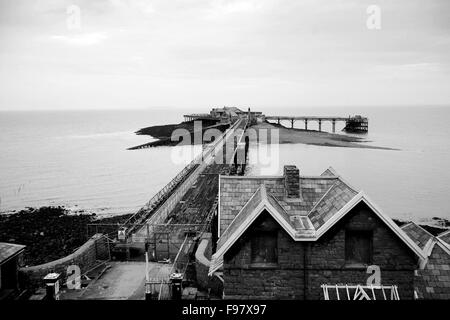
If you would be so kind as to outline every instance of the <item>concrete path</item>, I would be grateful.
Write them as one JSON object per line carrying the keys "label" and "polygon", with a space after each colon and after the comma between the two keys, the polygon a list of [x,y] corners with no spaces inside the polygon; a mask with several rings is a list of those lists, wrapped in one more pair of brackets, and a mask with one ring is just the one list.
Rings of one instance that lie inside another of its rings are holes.
{"label": "concrete path", "polygon": [[[86,288],[79,291],[75,294],[67,294],[66,299],[89,300],[143,300],[145,297],[145,262],[110,262],[111,267],[98,279],[89,284]],[[150,278],[157,279],[167,279],[172,266],[171,264],[149,263],[149,272]]]}

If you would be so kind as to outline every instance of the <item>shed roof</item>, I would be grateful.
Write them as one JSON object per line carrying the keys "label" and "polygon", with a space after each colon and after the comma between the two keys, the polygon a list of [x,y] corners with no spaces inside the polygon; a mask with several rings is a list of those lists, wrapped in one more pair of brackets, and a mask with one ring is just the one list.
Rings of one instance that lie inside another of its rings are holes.
{"label": "shed roof", "polygon": [[10,243],[0,242],[0,264],[4,263],[18,254],[25,249],[25,246],[23,245],[14,244]]}

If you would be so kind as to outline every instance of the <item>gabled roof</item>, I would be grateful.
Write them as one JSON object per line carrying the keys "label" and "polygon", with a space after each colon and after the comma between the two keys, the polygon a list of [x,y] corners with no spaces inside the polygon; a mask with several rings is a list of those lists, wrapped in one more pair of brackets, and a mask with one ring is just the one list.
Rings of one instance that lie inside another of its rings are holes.
{"label": "gabled roof", "polygon": [[333,168],[331,167],[330,167],[324,171],[321,175],[322,176],[337,176],[337,175]]}
{"label": "gabled roof", "polygon": [[301,201],[289,201],[285,199],[284,176],[220,176],[220,193],[219,210],[221,218],[220,220],[219,237],[225,230],[231,221],[228,217],[234,218],[252,196],[262,183],[266,186],[267,192],[271,194],[283,208],[289,216],[306,216],[310,213],[312,208],[319,202],[327,191],[339,180],[343,181],[342,178],[335,174],[335,170],[330,167],[322,176],[300,176],[299,183],[302,197]]}
{"label": "gabled roof", "polygon": [[303,237],[307,237],[308,233],[312,236],[312,225],[308,222],[301,222],[297,224],[290,220],[289,216],[280,204],[272,195],[268,194],[265,185],[261,184],[257,191],[252,196],[221,236],[217,244],[217,250],[213,257],[209,273],[211,274],[221,267],[223,263],[223,256],[228,250],[242,235],[261,213],[265,211],[269,213],[277,222],[294,240],[298,239],[301,233]]}
{"label": "gabled roof", "polygon": [[[292,238],[295,238],[296,231],[289,219],[288,215],[281,206],[272,196],[268,195],[265,185],[261,184],[257,191],[253,195],[221,236],[217,244],[217,250],[214,256],[222,258],[224,254],[247,229],[250,225],[263,211],[267,211]],[[209,271],[214,272],[215,270]]]}
{"label": "gabled roof", "polygon": [[390,217],[383,213],[379,207],[363,192],[361,191],[347,203],[335,214],[328,220],[316,231],[316,236],[318,240],[321,236],[325,233],[335,224],[340,220],[358,204],[361,203],[365,203],[381,220],[388,228],[392,231],[420,258],[424,258],[423,252],[397,225]]}
{"label": "gabled roof", "polygon": [[1,264],[12,258],[17,255],[25,249],[25,246],[23,245],[14,244],[10,243],[0,242],[0,264]]}
{"label": "gabled roof", "polygon": [[[223,256],[226,252],[242,235],[256,218],[264,211],[268,212],[292,238],[295,241],[316,241],[358,204],[363,202],[420,258],[425,258],[424,253],[414,241],[409,237],[386,215],[362,192],[358,193],[343,180],[330,168],[320,178],[326,178],[329,187],[316,202],[307,215],[293,215],[291,211],[285,209],[286,207],[295,208],[295,204],[286,203],[268,192],[264,180],[260,181],[260,186],[242,207],[220,237],[216,252],[213,256],[209,273],[211,274],[220,268],[223,263]],[[226,194],[228,195],[230,189],[226,189]],[[278,191],[278,187],[273,190]]]}

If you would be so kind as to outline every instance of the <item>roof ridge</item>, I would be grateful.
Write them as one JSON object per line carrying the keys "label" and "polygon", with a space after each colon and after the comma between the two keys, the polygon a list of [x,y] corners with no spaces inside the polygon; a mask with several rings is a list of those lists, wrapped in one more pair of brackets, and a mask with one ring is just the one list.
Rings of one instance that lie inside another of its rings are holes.
{"label": "roof ridge", "polygon": [[433,237],[431,237],[426,243],[424,246],[424,248],[422,249],[426,257],[428,257],[430,256],[435,244],[437,243],[437,240]]}
{"label": "roof ridge", "polygon": [[360,193],[358,192],[362,191],[356,188],[352,185],[349,183],[348,183],[346,179],[342,178],[343,177],[339,175],[337,176],[338,180],[339,180],[343,183],[350,189],[356,193]]}
{"label": "roof ridge", "polygon": [[406,223],[399,228],[403,229],[414,222],[410,221]]}
{"label": "roof ridge", "polygon": [[[273,194],[269,193],[265,194],[269,197],[266,198],[270,197],[278,204],[285,214],[289,216],[288,212],[284,209],[283,205],[279,202]],[[274,209],[276,209],[275,207]]]}
{"label": "roof ridge", "polygon": [[267,197],[267,191],[264,183],[261,183],[259,188],[258,190],[260,189],[261,191],[261,195],[262,199],[268,198]]}
{"label": "roof ridge", "polygon": [[314,210],[328,194],[337,184],[337,182],[334,182],[327,190],[319,199],[313,206],[311,210],[310,210],[306,216],[309,217],[309,216]]}
{"label": "roof ridge", "polygon": [[[330,178],[336,178],[338,179],[342,182],[349,188],[355,192],[358,193],[362,190],[356,188],[345,179],[331,166],[329,166],[322,174],[326,172],[326,171],[330,171],[334,176],[327,176]],[[325,175],[324,177],[326,177]]]}
{"label": "roof ridge", "polygon": [[331,166],[329,166],[322,174],[326,172],[326,171],[330,171],[334,176],[339,176],[339,175],[335,169]]}
{"label": "roof ridge", "polygon": [[326,179],[330,180],[332,179],[336,179],[339,177],[337,176],[321,176],[305,175],[299,175],[300,179],[323,179],[327,180]]}

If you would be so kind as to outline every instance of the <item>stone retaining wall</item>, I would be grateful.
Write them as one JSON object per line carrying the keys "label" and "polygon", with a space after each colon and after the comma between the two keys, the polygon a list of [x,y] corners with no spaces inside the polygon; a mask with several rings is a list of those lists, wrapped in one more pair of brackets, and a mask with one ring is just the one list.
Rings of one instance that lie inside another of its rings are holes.
{"label": "stone retaining wall", "polygon": [[62,278],[61,283],[65,283],[67,276],[66,271],[68,266],[73,265],[79,266],[82,274],[97,265],[99,260],[109,260],[109,250],[107,240],[102,234],[96,234],[73,253],[67,256],[44,264],[22,268],[19,271],[22,284],[25,287],[38,287],[43,285],[43,277],[49,273],[53,272],[60,273]]}

